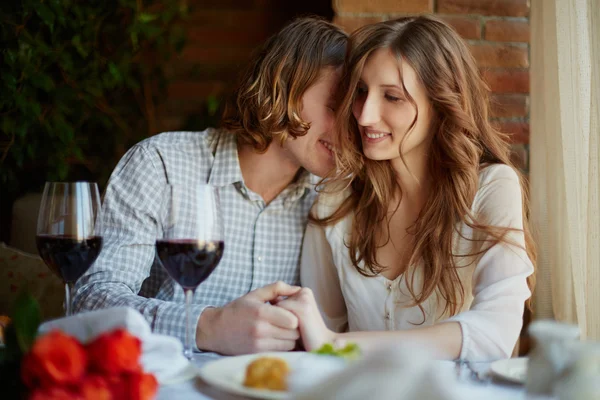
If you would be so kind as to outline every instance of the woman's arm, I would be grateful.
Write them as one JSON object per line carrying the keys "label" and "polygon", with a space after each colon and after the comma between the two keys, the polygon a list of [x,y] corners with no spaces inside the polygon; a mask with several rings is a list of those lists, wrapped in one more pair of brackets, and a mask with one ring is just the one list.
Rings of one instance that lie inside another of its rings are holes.
{"label": "woman's arm", "polygon": [[[314,295],[306,288],[279,305],[297,314],[300,321],[300,328],[307,350],[314,349],[327,342],[342,343],[348,341],[356,342],[364,351],[389,344],[404,342],[429,348],[437,358],[450,359],[488,360],[509,357],[518,338],[522,325],[524,302],[531,294],[525,279],[533,272],[533,266],[526,253],[523,233],[515,231],[509,234],[510,243],[499,243],[489,248],[480,259],[475,269],[473,290],[474,298],[470,309],[436,325],[400,331],[335,333],[326,328],[319,314]],[[493,172],[488,174],[477,197],[475,207],[476,216],[488,225],[523,229],[520,183],[514,171],[506,166],[497,166]]]}
{"label": "woman's arm", "polygon": [[327,327],[336,332],[342,332],[347,330],[347,313],[344,299],[337,270],[333,260],[332,247],[327,239],[324,227],[309,222],[306,230],[302,250],[300,272],[301,286],[310,288],[313,293]]}
{"label": "woman's arm", "polygon": [[337,347],[341,347],[350,342],[356,343],[365,354],[377,348],[382,348],[400,343],[404,343],[425,348],[432,352],[432,356],[441,359],[457,359],[461,350],[462,337],[460,325],[456,322],[442,323],[432,326],[400,331],[384,331],[346,332],[336,333],[327,327],[321,315],[312,291],[308,288],[303,288],[300,292],[278,303],[278,305],[294,313],[299,319],[299,328],[305,349],[309,351],[317,349],[326,343],[332,343]]}

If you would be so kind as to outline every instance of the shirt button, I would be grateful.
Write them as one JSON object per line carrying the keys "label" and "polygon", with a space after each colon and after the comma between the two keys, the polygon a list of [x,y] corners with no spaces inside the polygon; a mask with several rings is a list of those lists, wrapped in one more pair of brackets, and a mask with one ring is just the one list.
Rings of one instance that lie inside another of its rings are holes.
{"label": "shirt button", "polygon": [[390,291],[392,290],[392,285],[393,284],[389,283],[387,285],[387,290]]}
{"label": "shirt button", "polygon": [[257,259],[259,262],[262,262],[263,258],[262,256],[258,256]]}
{"label": "shirt button", "polygon": [[387,320],[390,320],[391,318],[391,316],[389,312],[387,312],[385,316],[386,321]]}

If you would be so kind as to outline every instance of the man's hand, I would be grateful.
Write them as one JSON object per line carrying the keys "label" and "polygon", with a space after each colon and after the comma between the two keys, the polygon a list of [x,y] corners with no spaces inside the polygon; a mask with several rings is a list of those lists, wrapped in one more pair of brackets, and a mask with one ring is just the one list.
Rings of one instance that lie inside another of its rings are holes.
{"label": "man's hand", "polygon": [[229,355],[253,353],[268,351],[288,351],[294,349],[296,341],[299,337],[297,317],[291,312],[282,308],[269,304],[279,300],[283,297],[291,296],[300,291],[300,287],[292,286],[279,281],[270,285],[255,290],[240,298],[235,300],[221,308],[207,308],[199,318],[196,335],[196,342],[199,349]]}
{"label": "man's hand", "polygon": [[313,293],[310,288],[303,288],[295,294],[285,299],[278,302],[277,306],[292,312],[298,319],[299,323],[299,329],[304,347],[308,352],[319,348],[325,343],[332,343],[337,340],[335,332],[328,329],[321,315]]}

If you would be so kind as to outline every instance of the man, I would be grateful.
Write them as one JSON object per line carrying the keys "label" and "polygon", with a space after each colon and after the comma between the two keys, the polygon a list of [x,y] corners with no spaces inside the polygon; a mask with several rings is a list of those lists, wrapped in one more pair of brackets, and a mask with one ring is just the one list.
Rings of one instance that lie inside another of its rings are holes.
{"label": "man", "polygon": [[319,19],[303,18],[294,21],[267,41],[251,62],[235,96],[235,102],[228,105],[224,117],[224,130],[211,129],[201,132],[174,132],[161,134],[145,140],[131,148],[115,168],[105,193],[99,232],[104,238],[104,248],[92,268],[77,282],[74,300],[76,311],[126,305],[136,309],[146,317],[155,332],[176,336],[183,340],[185,336],[184,293],[155,261],[155,239],[162,237],[162,194],[167,184],[209,183],[219,188],[225,225],[225,252],[219,266],[196,291],[191,317],[196,322],[194,335],[198,349],[226,354],[292,350],[299,336],[297,318],[291,313],[269,303],[297,292],[299,256],[308,214],[314,199],[311,174],[322,176],[333,168],[332,137],[335,95],[344,59],[347,36],[337,27]]}

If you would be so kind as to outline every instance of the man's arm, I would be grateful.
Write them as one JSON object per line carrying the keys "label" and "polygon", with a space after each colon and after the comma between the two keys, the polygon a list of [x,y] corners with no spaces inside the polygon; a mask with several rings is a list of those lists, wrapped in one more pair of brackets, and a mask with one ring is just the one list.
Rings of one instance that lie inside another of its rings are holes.
{"label": "man's arm", "polygon": [[[185,337],[185,304],[143,297],[138,295],[145,279],[149,277],[155,256],[155,239],[162,236],[163,195],[167,179],[160,155],[154,149],[137,145],[128,152],[119,163],[112,175],[104,197],[102,212],[97,229],[104,241],[102,250],[96,262],[77,283],[75,288],[74,305],[76,311],[90,310],[118,306],[126,306],[136,309],[146,318],[154,332],[174,336],[183,341]],[[210,304],[192,304],[191,320],[196,322],[192,332],[200,349],[230,354],[250,353],[260,351],[292,350],[299,335],[297,329],[297,319],[292,313],[268,304],[281,296],[286,296],[299,289],[282,283],[276,283],[254,291],[220,308],[212,308]]]}
{"label": "man's arm", "polygon": [[[153,149],[138,145],[132,148],[120,161],[110,179],[103,201],[102,213],[99,217],[97,231],[103,238],[103,248],[96,262],[77,283],[75,289],[74,302],[76,311],[89,310],[119,306],[128,306],[137,310],[146,318],[154,331],[183,339],[185,335],[185,306],[181,304],[154,299],[149,299],[138,295],[144,280],[149,277],[155,254],[155,239],[162,236],[161,216],[164,211],[163,202],[163,195],[167,180],[158,155]],[[207,305],[193,305],[192,316],[197,321],[202,312]]]}

